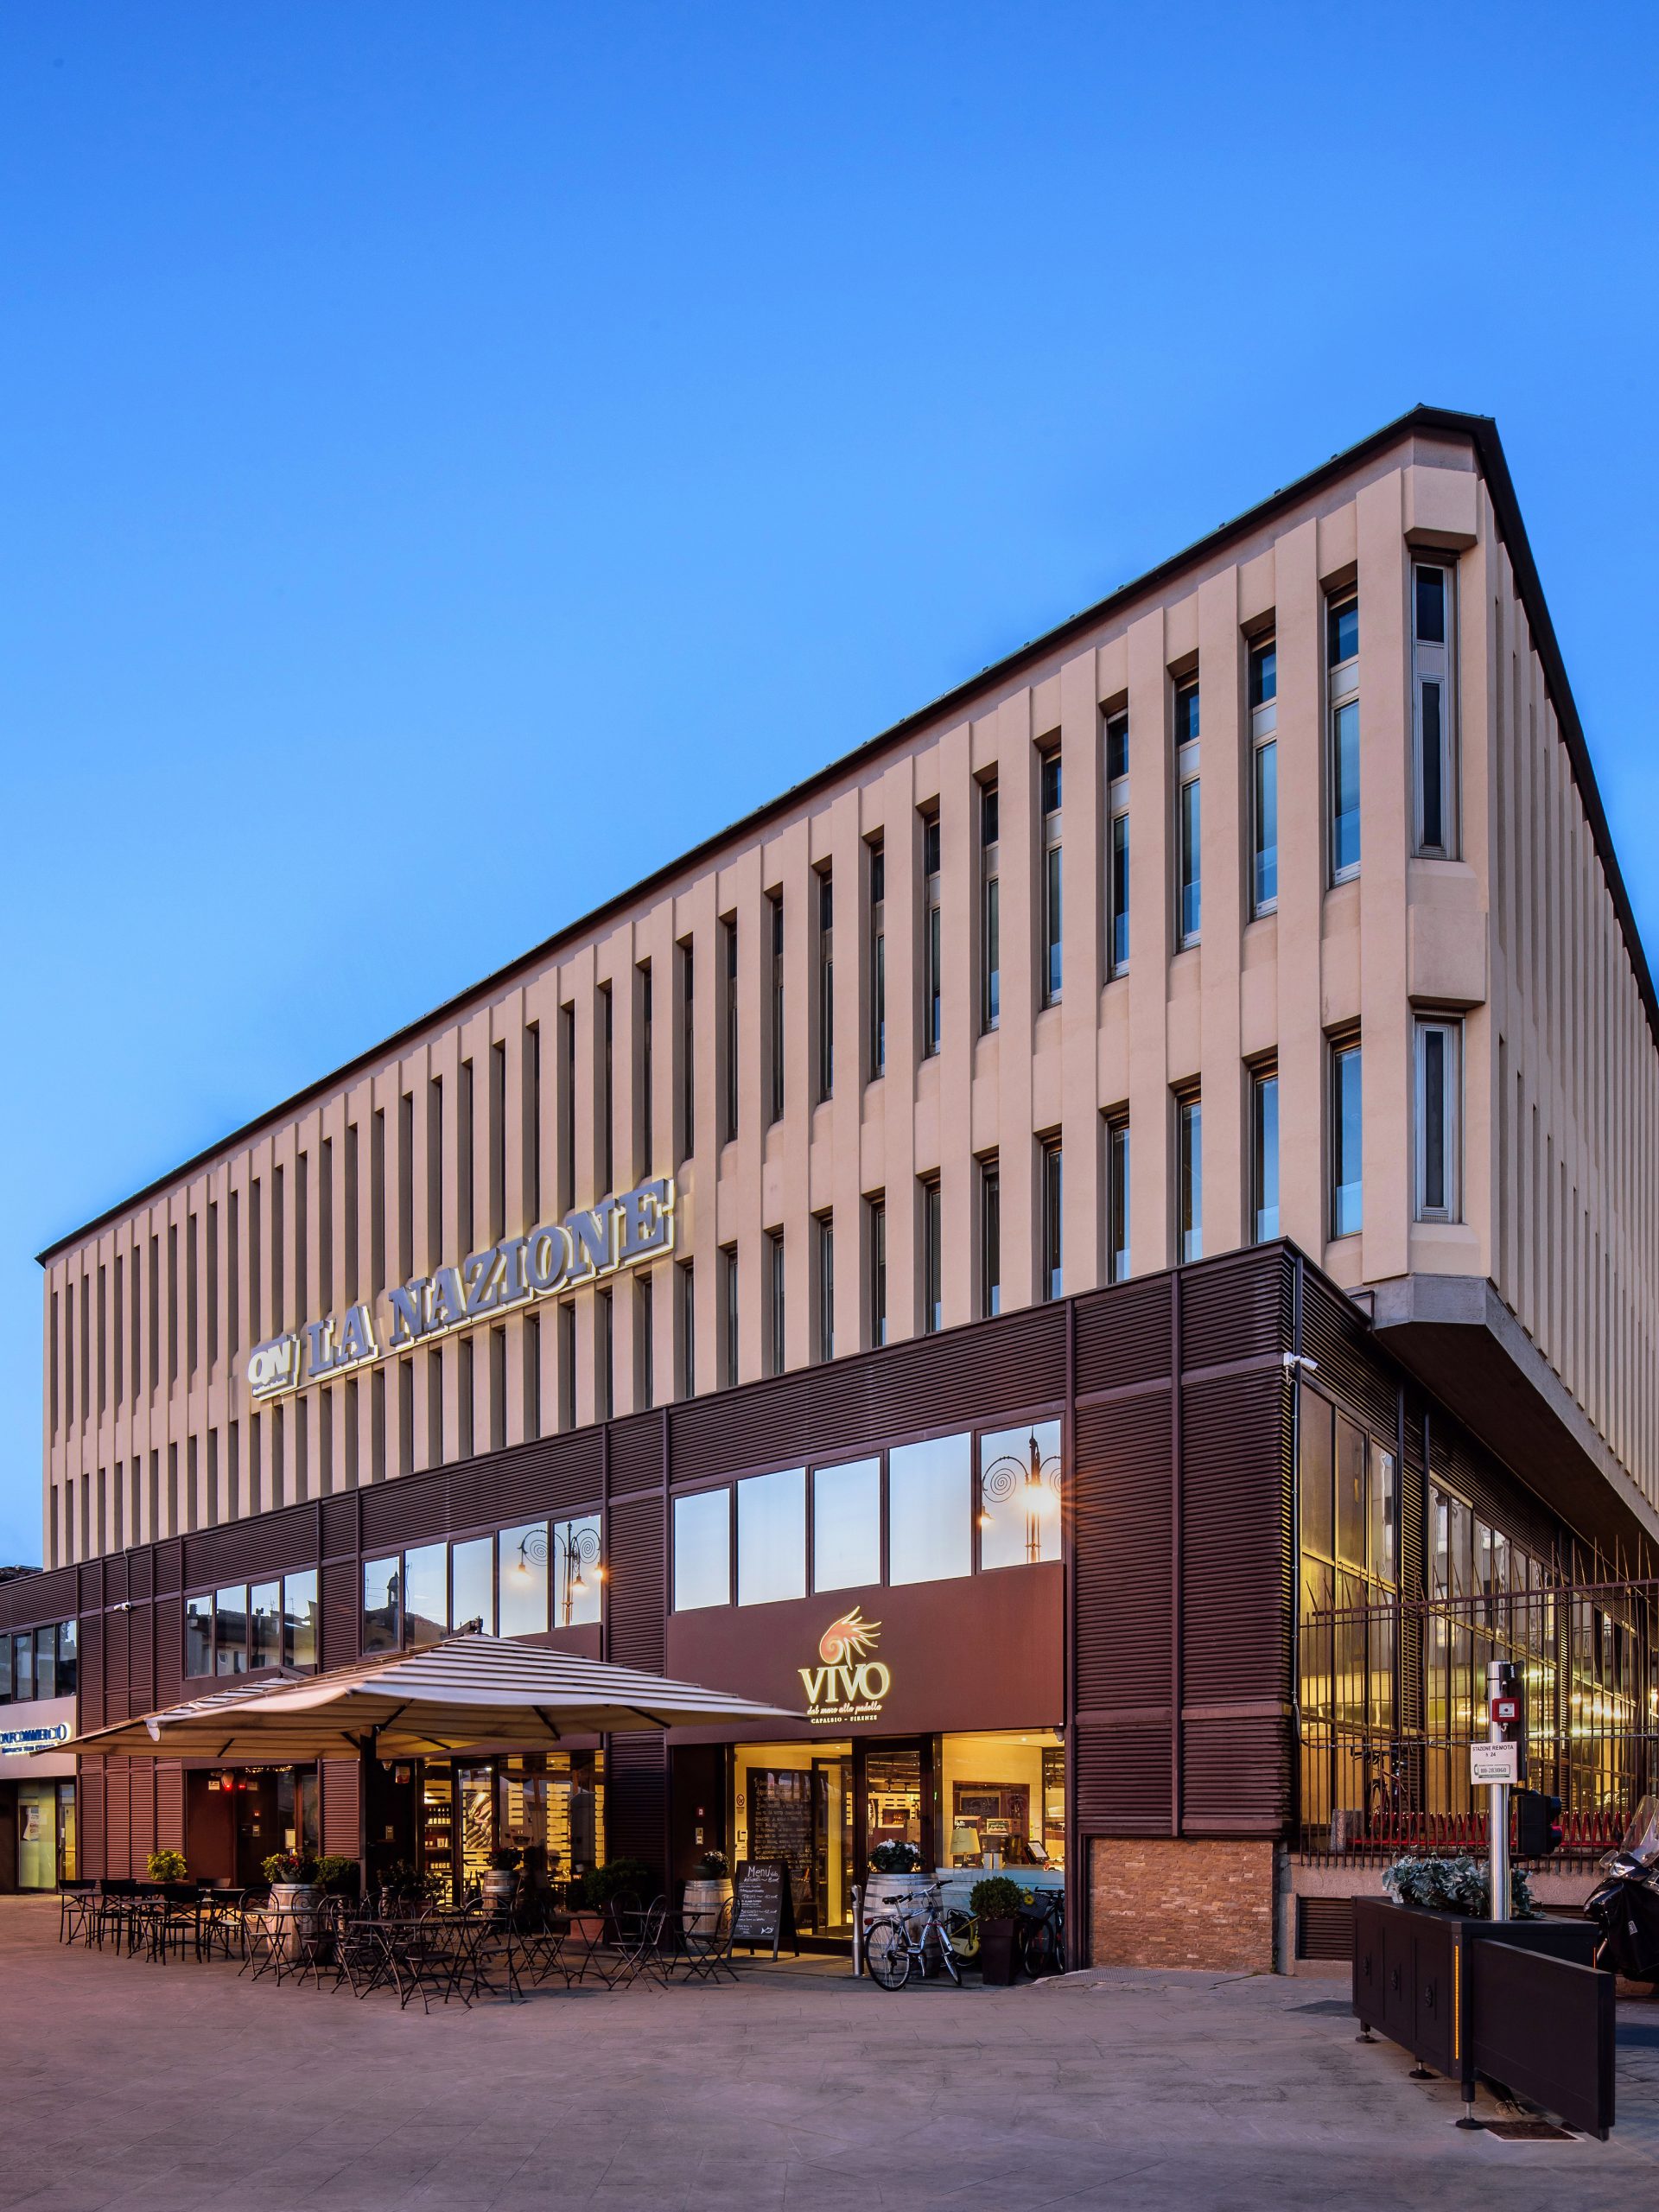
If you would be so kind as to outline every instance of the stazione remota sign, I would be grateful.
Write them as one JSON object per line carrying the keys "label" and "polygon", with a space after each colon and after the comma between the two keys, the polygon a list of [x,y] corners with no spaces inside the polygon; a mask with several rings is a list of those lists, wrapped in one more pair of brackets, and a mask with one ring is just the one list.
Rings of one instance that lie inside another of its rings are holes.
{"label": "stazione remota sign", "polygon": [[522,1304],[591,1284],[674,1249],[676,1190],[673,1179],[664,1177],[468,1255],[460,1265],[445,1265],[348,1307],[342,1317],[329,1315],[257,1344],[250,1352],[246,1373],[251,1395],[260,1402],[371,1366],[422,1343],[474,1326]]}

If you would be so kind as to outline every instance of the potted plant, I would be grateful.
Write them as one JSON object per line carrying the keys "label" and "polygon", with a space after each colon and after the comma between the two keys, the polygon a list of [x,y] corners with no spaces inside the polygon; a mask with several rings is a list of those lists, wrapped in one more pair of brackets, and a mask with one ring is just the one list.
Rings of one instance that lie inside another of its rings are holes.
{"label": "potted plant", "polygon": [[489,1868],[481,1877],[480,1888],[484,1906],[488,1910],[498,1913],[510,1911],[516,1896],[522,1852],[515,1847],[505,1846],[496,1849],[491,1855]]}
{"label": "potted plant", "polygon": [[924,1859],[918,1847],[906,1841],[885,1840],[874,1846],[868,1853],[861,1916],[865,1926],[891,1910],[894,1899],[910,1895],[923,1885]]}
{"label": "potted plant", "polygon": [[262,1872],[270,1885],[270,1906],[290,1918],[283,1945],[287,1956],[299,1956],[302,1939],[314,1933],[321,1892],[316,1883],[317,1861],[308,1854],[296,1851],[285,1851],[268,1856],[262,1863]]}
{"label": "potted plant", "polygon": [[1014,1937],[1017,1917],[1025,1898],[1017,1884],[1005,1876],[991,1875],[975,1882],[969,1895],[969,1910],[976,1919],[978,1929],[978,1957],[982,1979],[988,1985],[1009,1986],[1015,1975]]}
{"label": "potted plant", "polygon": [[146,1859],[146,1872],[150,1880],[160,1883],[181,1882],[188,1878],[187,1860],[182,1853],[174,1849],[162,1849],[150,1852]]}
{"label": "potted plant", "polygon": [[391,1917],[396,1905],[403,1902],[420,1902],[435,1893],[435,1885],[432,1878],[422,1876],[414,1865],[400,1860],[390,1863],[382,1871],[378,1883],[379,1915],[384,1918]]}
{"label": "potted plant", "polygon": [[[1383,1885],[1396,1904],[1483,1920],[1490,1918],[1491,1887],[1489,1863],[1465,1853],[1451,1856],[1402,1857],[1382,1872]],[[1510,1916],[1515,1919],[1539,1918],[1525,1872],[1511,1866]]]}
{"label": "potted plant", "polygon": [[342,1854],[322,1854],[316,1862],[316,1881],[325,1894],[348,1897],[355,1896],[359,1886],[359,1871],[358,1860]]}
{"label": "potted plant", "polygon": [[733,1891],[726,1855],[719,1850],[708,1850],[697,1860],[698,1873],[685,1882],[682,1904],[686,1922],[696,1931],[712,1933],[717,1929],[720,1914]]}

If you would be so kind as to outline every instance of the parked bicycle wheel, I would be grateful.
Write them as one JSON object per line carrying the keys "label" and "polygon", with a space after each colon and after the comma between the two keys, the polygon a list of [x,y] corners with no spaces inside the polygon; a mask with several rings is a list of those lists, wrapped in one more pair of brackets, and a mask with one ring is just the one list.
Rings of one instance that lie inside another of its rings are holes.
{"label": "parked bicycle wheel", "polygon": [[1052,1918],[1046,1915],[1022,1920],[1020,1923],[1020,1961],[1026,1974],[1033,1980],[1061,1971],[1058,1929]]}
{"label": "parked bicycle wheel", "polygon": [[944,1924],[958,1961],[971,1961],[976,1958],[979,1948],[979,1923],[975,1915],[957,1908],[946,1914]]}
{"label": "parked bicycle wheel", "polygon": [[941,1962],[955,1985],[959,1987],[962,1980],[960,1962],[949,1931],[943,1923],[936,1921],[931,1923],[930,1932],[935,1939]]}
{"label": "parked bicycle wheel", "polygon": [[880,1919],[872,1923],[864,1934],[864,1960],[872,1978],[885,1990],[901,1990],[909,1977],[912,1956],[903,1925],[896,1919]]}

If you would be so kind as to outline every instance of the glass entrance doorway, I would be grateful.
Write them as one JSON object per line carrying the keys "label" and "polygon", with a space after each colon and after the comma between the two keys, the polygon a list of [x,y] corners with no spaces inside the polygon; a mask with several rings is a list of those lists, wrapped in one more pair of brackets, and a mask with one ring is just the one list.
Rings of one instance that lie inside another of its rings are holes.
{"label": "glass entrance doorway", "polygon": [[869,1853],[883,1842],[908,1843],[919,1849],[925,1868],[937,1866],[933,1820],[934,1763],[932,1739],[923,1738],[908,1741],[856,1745],[854,1758],[856,1833],[855,1856],[861,1875],[868,1869]]}
{"label": "glass entrance doorway", "polygon": [[851,1744],[740,1745],[734,1752],[731,1834],[734,1861],[780,1859],[787,1867],[797,1932],[808,1938],[850,1941],[855,1804]]}

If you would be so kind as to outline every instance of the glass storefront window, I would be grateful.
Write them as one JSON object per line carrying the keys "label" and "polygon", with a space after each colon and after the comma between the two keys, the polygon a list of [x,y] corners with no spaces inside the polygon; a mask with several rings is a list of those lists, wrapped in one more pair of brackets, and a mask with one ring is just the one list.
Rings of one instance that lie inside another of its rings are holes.
{"label": "glass storefront window", "polygon": [[971,1571],[971,1437],[961,1434],[893,1448],[889,1454],[889,1582],[894,1586],[966,1575]]}
{"label": "glass storefront window", "polygon": [[254,1669],[280,1665],[282,1654],[282,1586],[278,1581],[252,1587],[250,1597],[250,1663]]}
{"label": "glass storefront window", "polygon": [[498,1538],[499,1631],[504,1637],[540,1634],[548,1627],[548,1523],[540,1522],[502,1530]]}
{"label": "glass storefront window", "polygon": [[55,1887],[58,1878],[58,1827],[59,1791],[55,1783],[22,1783],[17,1787],[17,1821],[16,1876],[19,1890],[45,1891]]}
{"label": "glass storefront window", "polygon": [[[782,1858],[789,1867],[792,1903],[798,1927],[805,1935],[848,1936],[851,1929],[851,1885],[855,1881],[853,1748],[847,1741],[738,1745],[734,1757],[734,1796],[728,1828],[732,1859]],[[709,1838],[724,1847],[726,1837],[716,1834]]]}
{"label": "glass storefront window", "polygon": [[401,1560],[395,1555],[364,1563],[364,1599],[362,1649],[365,1654],[399,1649]]}
{"label": "glass storefront window", "polygon": [[188,1676],[200,1676],[211,1673],[213,1665],[213,1601],[210,1596],[198,1595],[187,1599],[185,1612],[185,1674]]}
{"label": "glass storefront window", "polygon": [[601,1544],[598,1516],[590,1516],[555,1524],[553,1533],[554,1555],[553,1626],[563,1627],[598,1622],[601,1617]]}
{"label": "glass storefront window", "polygon": [[233,1586],[219,1590],[214,1599],[215,1625],[215,1671],[219,1676],[245,1673],[248,1662],[247,1587]]}
{"label": "glass storefront window", "polygon": [[0,1705],[40,1698],[73,1696],[77,1688],[77,1623],[73,1619],[0,1637]]}
{"label": "glass storefront window", "polygon": [[318,1576],[314,1569],[285,1577],[283,1586],[283,1636],[285,1664],[296,1668],[315,1667],[318,1657]]}
{"label": "glass storefront window", "polygon": [[677,1497],[674,1501],[673,1609],[681,1611],[729,1604],[731,1597],[730,1556],[731,1491],[722,1488]]}
{"label": "glass storefront window", "polygon": [[456,1628],[477,1620],[482,1633],[494,1634],[493,1541],[486,1537],[454,1545],[451,1549],[452,1600],[450,1618]]}
{"label": "glass storefront window", "polygon": [[1065,1800],[1064,1748],[1053,1729],[947,1735],[940,1739],[941,1799],[948,1830],[942,1862],[962,1870],[994,1866],[1016,1870],[1064,1866]]}
{"label": "glass storefront window", "polygon": [[405,1554],[403,1586],[404,1638],[408,1643],[418,1645],[438,1641],[447,1631],[448,1624],[448,1545],[441,1543],[411,1549]]}
{"label": "glass storefront window", "polygon": [[825,1592],[880,1582],[880,1467],[879,1459],[873,1459],[812,1471],[814,1590]]}
{"label": "glass storefront window", "polygon": [[805,1593],[805,1470],[792,1469],[741,1480],[737,1486],[738,1604],[749,1605],[803,1597]]}
{"label": "glass storefront window", "polygon": [[982,1567],[988,1569],[1056,1560],[1061,1556],[1060,1424],[1056,1421],[982,1435],[980,1441],[980,1553]]}

